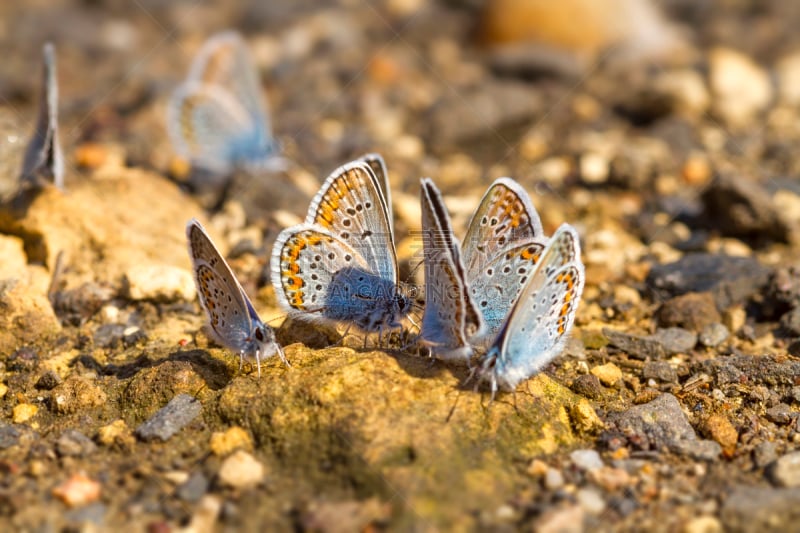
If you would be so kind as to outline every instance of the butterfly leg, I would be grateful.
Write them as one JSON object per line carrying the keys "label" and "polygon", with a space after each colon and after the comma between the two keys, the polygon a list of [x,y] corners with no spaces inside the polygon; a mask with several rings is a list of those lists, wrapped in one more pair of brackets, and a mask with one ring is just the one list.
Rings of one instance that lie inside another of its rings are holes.
{"label": "butterfly leg", "polygon": [[241,373],[242,372],[244,356],[244,352],[242,351],[241,350],[239,354],[240,356],[239,373]]}
{"label": "butterfly leg", "polygon": [[291,367],[291,365],[286,357],[284,352],[281,346],[277,344],[276,345],[278,354],[283,363],[288,367]]}
{"label": "butterfly leg", "polygon": [[257,366],[258,377],[260,378],[261,377],[260,362],[260,350],[257,350],[255,356],[256,356]]}

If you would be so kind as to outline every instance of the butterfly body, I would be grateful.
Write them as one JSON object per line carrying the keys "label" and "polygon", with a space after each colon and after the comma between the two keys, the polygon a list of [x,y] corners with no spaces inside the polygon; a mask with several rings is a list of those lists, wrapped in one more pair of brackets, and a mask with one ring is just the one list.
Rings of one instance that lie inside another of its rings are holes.
{"label": "butterfly body", "polygon": [[262,321],[230,268],[198,221],[192,219],[187,225],[186,231],[190,254],[194,269],[194,277],[200,302],[208,317],[210,332],[218,343],[240,354],[240,362],[245,357],[256,360],[260,377],[260,361],[277,353],[286,365],[288,363],[272,329]]}

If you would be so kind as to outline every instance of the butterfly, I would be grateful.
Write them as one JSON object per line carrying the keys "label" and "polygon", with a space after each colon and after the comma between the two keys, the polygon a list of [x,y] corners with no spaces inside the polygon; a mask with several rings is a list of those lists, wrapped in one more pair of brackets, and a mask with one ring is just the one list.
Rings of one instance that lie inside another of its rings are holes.
{"label": "butterfly", "polygon": [[200,223],[193,218],[187,223],[186,232],[190,254],[193,264],[194,277],[200,301],[208,317],[211,332],[216,340],[224,346],[239,353],[241,367],[244,357],[255,358],[260,378],[260,361],[277,353],[285,365],[290,366],[281,347],[277,342],[273,330],[261,320],[230,267],[217,249]]}
{"label": "butterfly", "polygon": [[426,300],[419,340],[441,359],[469,359],[475,345],[483,345],[490,341],[496,333],[539,258],[546,242],[538,215],[523,188],[509,178],[500,178],[489,187],[471,220],[461,249],[456,243],[447,212],[438,190],[431,180],[422,180],[422,224],[426,287]]}
{"label": "butterfly", "polygon": [[584,285],[584,268],[580,258],[580,246],[577,232],[569,224],[562,224],[550,239],[533,271],[485,355],[481,357],[477,371],[479,380],[489,382],[493,396],[499,388],[514,390],[518,383],[534,374],[560,353],[572,327]]}
{"label": "butterfly", "polygon": [[[274,245],[271,263],[271,277],[280,305],[293,316],[314,322],[354,325],[363,331],[382,333],[385,329],[401,327],[400,320],[410,312],[411,302],[399,286],[397,263],[391,219],[391,209],[386,200],[388,182],[383,159],[373,154],[347,164],[335,170],[326,180],[312,201],[304,223],[282,230]],[[372,168],[377,168],[382,175],[378,178]]]}
{"label": "butterfly", "polygon": [[24,183],[29,183],[36,187],[40,187],[52,180],[53,184],[63,190],[64,176],[64,159],[58,135],[58,90],[56,69],[55,46],[51,43],[46,43],[43,48],[43,76],[38,116],[35,131],[26,149],[20,179]]}
{"label": "butterfly", "polygon": [[216,174],[228,174],[237,168],[252,170],[282,168],[285,162],[279,155],[279,146],[272,134],[268,110],[261,96],[257,71],[242,37],[234,31],[226,31],[213,36],[205,42],[193,61],[186,81],[175,90],[167,107],[167,127],[176,152],[197,167]]}

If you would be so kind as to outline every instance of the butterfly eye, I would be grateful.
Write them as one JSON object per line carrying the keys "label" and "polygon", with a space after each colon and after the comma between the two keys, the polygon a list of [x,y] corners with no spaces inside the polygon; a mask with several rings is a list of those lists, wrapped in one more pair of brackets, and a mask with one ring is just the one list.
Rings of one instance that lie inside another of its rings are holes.
{"label": "butterfly eye", "polygon": [[265,336],[263,331],[262,328],[256,328],[255,332],[255,336],[256,340],[260,342],[264,342],[265,340]]}

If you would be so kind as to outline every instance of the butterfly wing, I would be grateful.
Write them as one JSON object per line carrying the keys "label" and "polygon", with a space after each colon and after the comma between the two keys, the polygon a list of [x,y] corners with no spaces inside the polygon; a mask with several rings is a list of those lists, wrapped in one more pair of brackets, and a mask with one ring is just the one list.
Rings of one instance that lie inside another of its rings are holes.
{"label": "butterfly wing", "polygon": [[24,155],[21,179],[38,185],[41,179],[50,180],[59,188],[63,188],[64,172],[64,163],[63,154],[58,136],[58,87],[57,83],[55,49],[52,43],[46,43],[43,48],[43,77],[40,102],[36,128]]}
{"label": "butterfly wing", "polygon": [[314,225],[301,224],[287,229],[280,233],[274,246],[271,262],[271,279],[280,305],[291,312],[307,314],[307,318],[313,320],[315,315],[324,319],[323,312],[331,306],[329,289],[332,285],[336,273],[343,269],[350,268],[366,269],[367,265],[361,255],[346,242],[329,232]]}
{"label": "butterfly wing", "polygon": [[577,232],[570,226],[564,223],[555,233],[542,254],[542,258],[501,328],[494,343],[484,358],[482,377],[491,381],[493,393],[498,385],[513,389],[521,381],[529,377],[558,355],[574,322],[575,315],[584,285],[584,269],[580,259],[580,249]]}
{"label": "butterfly wing", "polygon": [[539,240],[531,239],[510,247],[503,253],[493,258],[479,270],[472,273],[472,278],[468,278],[469,291],[486,324],[486,328],[480,338],[472,338],[473,343],[481,343],[486,339],[493,339],[516,300],[518,295],[532,275],[545,247]]}
{"label": "butterfly wing", "polygon": [[387,215],[392,233],[394,229],[393,224],[393,212],[391,196],[391,191],[388,179],[388,171],[383,157],[377,153],[369,153],[356,160],[367,164],[373,172],[385,202]]}
{"label": "butterfly wing", "polygon": [[265,104],[261,94],[259,79],[255,64],[241,35],[234,31],[225,31],[210,37],[202,46],[192,63],[187,81],[194,81],[223,87],[231,93],[236,100],[240,102],[250,115],[254,124],[259,124],[271,137],[271,129]]}
{"label": "butterfly wing", "polygon": [[261,321],[232,271],[203,228],[197,220],[192,219],[187,225],[186,231],[190,256],[193,263],[195,280],[200,301],[208,316],[212,332],[221,344],[235,351],[243,351],[247,345],[255,324],[260,325]]}
{"label": "butterfly wing", "polygon": [[256,142],[253,138],[254,128],[252,120],[240,103],[224,87],[192,81],[187,81],[175,91],[169,104],[167,122],[169,133],[176,151],[195,165],[222,174],[231,172],[237,162],[248,150]]}
{"label": "butterfly wing", "polygon": [[425,278],[425,306],[419,339],[440,357],[446,359],[458,359],[467,358],[473,353],[467,339],[483,328],[482,319],[470,296],[465,277],[459,246],[454,236],[448,215],[439,191],[430,179],[422,179],[421,184],[421,201]]}
{"label": "butterfly wing", "polygon": [[520,241],[537,240],[544,243],[544,235],[540,219],[526,191],[515,181],[510,178],[498,178],[487,190],[469,224],[467,232],[463,241],[462,254],[467,273],[467,279],[473,280],[485,266]]}
{"label": "butterfly wing", "polygon": [[370,270],[382,278],[397,283],[397,261],[392,231],[385,202],[376,178],[369,166],[363,162],[354,161],[336,169],[327,179],[311,203],[306,219],[306,224],[313,224],[328,231],[359,253]]}

